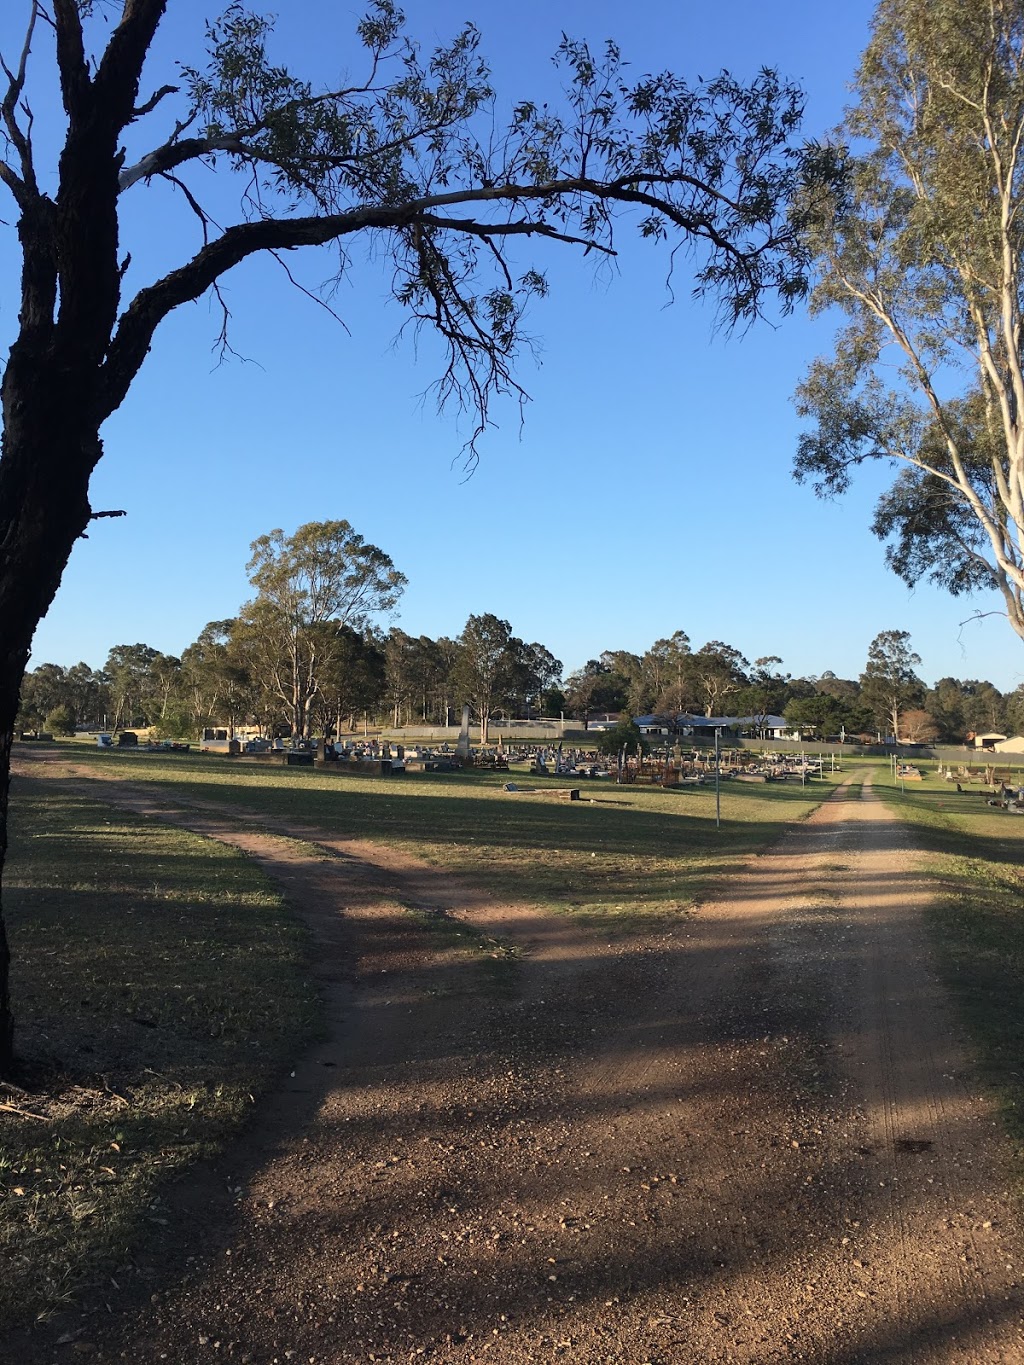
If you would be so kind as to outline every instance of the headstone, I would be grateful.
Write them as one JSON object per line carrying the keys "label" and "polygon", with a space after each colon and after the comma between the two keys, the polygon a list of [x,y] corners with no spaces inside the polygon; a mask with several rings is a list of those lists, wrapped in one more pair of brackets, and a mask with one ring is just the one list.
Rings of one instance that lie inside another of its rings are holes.
{"label": "headstone", "polygon": [[463,708],[460,733],[456,748],[456,754],[459,758],[466,759],[470,758],[470,743],[469,734],[470,708],[467,703]]}

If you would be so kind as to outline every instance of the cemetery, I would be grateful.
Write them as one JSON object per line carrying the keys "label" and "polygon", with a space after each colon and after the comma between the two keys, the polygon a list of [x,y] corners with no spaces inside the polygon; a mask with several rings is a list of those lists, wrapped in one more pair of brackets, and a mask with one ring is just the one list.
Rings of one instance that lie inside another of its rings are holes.
{"label": "cemetery", "polygon": [[[0,1361],[220,1365],[1023,1365],[1024,1350],[1024,672],[991,636],[1024,637],[1024,2],[1018,0],[858,0],[851,6],[474,6],[407,17],[398,4],[260,6],[139,0],[7,0],[0,8],[0,233],[5,243],[0,471],[0,881]],[[593,31],[605,8],[627,41]]]}
{"label": "cemetery", "polygon": [[[851,776],[827,753],[796,756],[765,746],[764,752],[728,747],[718,753],[719,777],[726,791],[721,830],[714,820],[715,752],[706,746],[663,745],[653,753],[604,755],[583,746],[505,745],[471,749],[469,756],[377,739],[294,750],[283,741],[236,752],[176,755],[154,746],[104,746],[82,739],[21,747],[26,757],[48,754],[58,776],[62,761],[93,775],[96,797],[121,799],[104,775],[130,774],[132,792],[151,791],[159,809],[221,811],[231,818],[219,837],[240,838],[251,856],[286,856],[259,831],[265,825],[317,834],[317,848],[294,887],[335,885],[352,932],[360,921],[359,896],[346,879],[353,860],[379,857],[374,878],[399,865],[406,869],[395,893],[415,909],[399,940],[408,954],[411,932],[422,936],[423,984],[415,996],[407,964],[388,1038],[407,1010],[418,1048],[440,1028],[481,1030],[496,1012],[502,1030],[518,1015],[520,994],[534,972],[552,971],[567,941],[580,956],[559,966],[565,999],[546,1008],[552,1039],[566,1038],[566,1051],[553,1054],[565,1070],[578,1064],[572,1029],[600,1027],[610,990],[657,999],[658,974],[617,979],[633,953],[642,964],[660,943],[689,938],[712,912],[705,899],[742,857],[759,870],[784,829],[798,826]],[[173,894],[174,876],[199,876],[198,842],[172,856],[169,832],[158,837],[144,823],[129,835],[131,814],[113,815],[84,811],[93,835],[78,842],[78,876],[103,884],[116,866],[119,890],[102,918],[96,893],[81,901],[89,935],[101,926],[114,954],[121,923],[131,923],[132,907],[159,906]],[[197,918],[189,934],[196,938],[195,999],[181,1019],[175,971],[153,978],[144,995],[129,1001],[138,1042],[182,1036],[210,1010],[209,1028],[216,1029],[225,976],[233,974],[230,935],[245,943],[252,930],[242,901],[233,920],[225,914],[207,928]],[[985,805],[992,789],[980,780],[955,793],[956,768],[869,761],[857,765],[854,782],[871,773],[913,819],[948,807],[965,850],[1011,827],[1004,810]],[[269,1057],[281,1055],[282,1009],[304,988],[295,946],[277,968],[289,993],[265,1020],[258,1000],[242,986],[246,1012],[218,1046],[229,1059],[266,1033]],[[182,1128],[220,1119],[225,1104],[242,1111],[245,1087],[260,1083],[248,1059],[234,1087],[210,1087],[200,1095],[171,1091],[158,1103],[176,1106]],[[542,924],[556,925],[552,960],[536,947],[527,949],[484,915],[476,932],[472,927],[485,893],[500,905],[528,903],[527,935],[536,936]],[[430,1151],[449,1146],[458,1127],[413,1106],[409,1129],[381,1129],[393,1147],[431,1134]],[[39,780],[45,771],[30,763],[26,770],[38,830],[54,829],[63,816],[59,786]],[[21,826],[10,886],[15,914],[25,856],[38,860],[28,883],[64,875]],[[292,1084],[318,1089],[353,1044],[343,1041],[315,1045],[313,1060]],[[366,1175],[351,1176],[351,1198],[376,1197],[376,1162],[390,1159],[371,1143],[366,1149]],[[110,985],[89,988],[115,1022],[120,1016],[112,993],[125,971],[111,958],[106,972]],[[96,1147],[115,1121],[124,1132],[123,1105],[112,1099],[109,1120],[100,1107],[85,1140]],[[596,1001],[583,966],[597,942],[610,954],[602,975],[602,996]],[[379,1007],[396,970],[394,958],[383,957],[370,994]],[[167,1145],[147,1155],[140,1136],[134,1160],[153,1164],[146,1178],[158,1183]],[[373,1102],[393,1105],[384,1067]],[[598,1150],[600,1124],[584,1120],[588,1149]],[[918,769],[913,798],[899,796],[910,765]],[[212,932],[222,958],[205,962],[203,945]],[[400,1228],[412,1227],[415,1202],[394,1215]],[[486,1126],[487,1142],[505,1142],[501,1122]],[[273,926],[264,923],[268,969],[273,961]],[[50,1179],[50,1159],[40,1155],[36,1180]],[[501,1146],[500,1161],[515,1170],[518,1156]],[[371,1225],[363,1235],[377,1257],[382,1254]],[[218,873],[237,896],[230,862]],[[488,1080],[473,1079],[474,1109]],[[769,888],[765,872],[757,871],[758,894]],[[288,856],[294,873],[300,868],[298,846]],[[113,1088],[139,1106],[136,1090]],[[121,1158],[113,1152],[103,1164],[119,1170]],[[71,1028],[76,1014],[66,1010],[61,1028]],[[364,1090],[345,1090],[356,1107]],[[976,778],[1001,775],[974,766]],[[437,1179],[450,1167],[438,1157]],[[513,1050],[506,1066],[521,1067]],[[101,1031],[94,1045],[111,1046]],[[499,1169],[483,1167],[494,1181]]]}

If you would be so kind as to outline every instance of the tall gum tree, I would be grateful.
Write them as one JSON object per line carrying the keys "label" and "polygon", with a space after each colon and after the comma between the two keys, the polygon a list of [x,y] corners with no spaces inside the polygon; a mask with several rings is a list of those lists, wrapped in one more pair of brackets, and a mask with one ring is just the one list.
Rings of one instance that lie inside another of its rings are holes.
{"label": "tall gum tree", "polygon": [[309,739],[313,708],[347,643],[340,633],[341,627],[364,628],[372,616],[394,609],[408,581],[383,550],[368,543],[344,520],[304,524],[288,537],[279,528],[253,541],[247,571],[258,596],[242,608],[238,626],[251,637],[249,656],[257,685],[283,705],[294,739]]}
{"label": "tall gum tree", "polygon": [[847,155],[841,192],[822,196],[812,212],[817,281],[811,306],[845,313],[832,356],[816,359],[797,394],[797,409],[812,425],[800,439],[795,472],[827,496],[845,491],[858,464],[890,461],[897,476],[878,504],[872,530],[885,542],[889,565],[911,586],[926,577],[956,595],[985,587],[999,591],[1012,629],[1024,639],[1024,316],[1022,312],[1022,250],[1024,246],[1024,11],[1019,0],[882,0],[856,81],[857,98],[837,136]]}
{"label": "tall gum tree", "polygon": [[897,630],[879,632],[870,644],[864,672],[860,676],[860,699],[871,711],[877,724],[886,726],[896,742],[903,736],[901,719],[905,711],[920,707],[925,695],[924,686],[914,670],[921,664],[921,657],[912,650],[910,632]]}
{"label": "tall gum tree", "polygon": [[[0,472],[0,858],[4,854],[10,749],[18,692],[36,626],[54,598],[73,545],[97,515],[89,501],[89,478],[102,456],[102,425],[125,400],[161,323],[174,309],[217,289],[222,276],[253,255],[334,244],[340,274],[348,269],[353,238],[370,239],[412,324],[433,330],[447,349],[436,382],[438,401],[465,405],[481,434],[495,394],[523,395],[515,376],[524,308],[547,288],[541,270],[517,266],[513,248],[529,245],[613,253],[620,214],[629,209],[641,234],[672,252],[693,249],[696,289],[716,296],[728,321],[752,320],[769,292],[787,308],[806,289],[796,204],[804,181],[829,172],[828,157],[794,146],[801,113],[801,93],[767,69],[746,85],[726,75],[691,86],[669,72],[628,79],[614,43],[599,53],[567,39],[557,54],[565,82],[561,96],[544,103],[520,100],[503,120],[472,24],[430,53],[411,42],[392,0],[378,0],[357,26],[357,43],[344,64],[363,75],[323,90],[274,61],[271,22],[232,3],[169,80],[149,58],[168,0],[5,0],[5,25],[21,3],[26,23],[14,50],[5,51],[0,86],[0,178],[11,205],[0,217],[16,234],[21,256],[19,326],[3,373]],[[176,191],[183,209],[180,264],[157,279],[140,279],[121,229],[121,203],[157,185]],[[234,172],[239,177],[239,220],[222,228],[203,204],[203,185]],[[62,124],[55,167],[34,137],[33,111],[53,102],[58,91]],[[6,940],[0,936],[0,1074],[13,1058]]]}

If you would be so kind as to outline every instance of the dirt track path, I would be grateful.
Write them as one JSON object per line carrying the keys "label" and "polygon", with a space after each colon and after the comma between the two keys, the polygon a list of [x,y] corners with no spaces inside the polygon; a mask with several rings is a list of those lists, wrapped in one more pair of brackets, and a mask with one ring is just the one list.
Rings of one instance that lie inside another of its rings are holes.
{"label": "dirt track path", "polygon": [[[902,827],[875,797],[842,790],[689,921],[638,940],[607,939],[526,906],[505,906],[373,845],[327,841],[322,860],[269,831],[243,825],[214,806],[167,808],[165,795],[113,783],[104,796],[246,848],[279,880],[314,931],[332,1030],[268,1101],[237,1149],[168,1199],[166,1232],[141,1267],[152,1301],[85,1315],[75,1341],[103,1361],[365,1362],[413,1360],[687,1365],[691,1362],[1024,1362],[1024,1250],[1007,1191],[1004,1143],[966,1063],[924,943],[918,914],[926,896]],[[400,909],[408,905],[447,909],[524,952],[492,981]],[[63,1360],[68,1352],[38,1341],[19,1360]]]}

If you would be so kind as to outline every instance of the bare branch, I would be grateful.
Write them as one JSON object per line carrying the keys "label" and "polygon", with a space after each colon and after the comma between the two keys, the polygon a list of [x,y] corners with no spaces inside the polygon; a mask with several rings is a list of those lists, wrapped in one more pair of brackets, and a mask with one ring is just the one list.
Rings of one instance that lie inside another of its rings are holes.
{"label": "bare branch", "polygon": [[189,161],[221,151],[243,155],[247,153],[234,133],[215,138],[193,138],[180,141],[172,140],[147,155],[132,166],[124,168],[119,175],[119,189],[122,194],[137,182],[171,170]]}
{"label": "bare branch", "polygon": [[[172,169],[189,161],[220,153],[225,153],[276,167],[293,175],[297,172],[294,164],[285,162],[252,145],[251,139],[264,130],[266,124],[256,124],[213,137],[179,140],[181,132],[194,121],[197,115],[193,113],[186,123],[177,125],[174,133],[168,141],[143,157],[135,164],[122,170],[119,177],[119,191],[123,193],[141,180],[148,179],[166,169]],[[374,149],[374,157],[381,158],[391,152],[443,131],[448,125],[443,121],[417,125],[403,131],[402,135],[377,144]],[[345,154],[309,153],[303,158],[307,165],[335,169],[358,165],[363,158],[359,151]],[[309,106],[320,102],[323,97],[313,97],[303,103]],[[291,102],[282,107],[286,109],[299,102]]]}
{"label": "bare branch", "polygon": [[190,189],[183,181],[168,172],[162,172],[161,177],[176,187],[184,196],[190,207],[201,223],[204,245],[209,245],[209,227],[212,222],[220,231],[220,225],[215,222],[200,205]]}
{"label": "bare branch", "polygon": [[8,88],[0,105],[0,114],[9,137],[18,155],[21,169],[20,178],[7,166],[8,175],[0,174],[11,189],[20,207],[24,208],[24,197],[38,195],[32,156],[31,140],[17,121],[17,108],[24,89],[28,62],[36,24],[40,13],[38,3],[34,0],[17,68],[14,72],[0,55],[0,66],[8,80]]}
{"label": "bare branch", "polygon": [[[89,521],[103,519],[124,517],[128,514],[124,509],[117,510],[107,510],[89,513]],[[89,539],[88,534],[84,530],[79,533],[79,539]]]}
{"label": "bare branch", "polygon": [[9,188],[19,208],[24,211],[30,202],[30,194],[24,183],[12,168],[0,159],[0,181]]}
{"label": "bare branch", "polygon": [[296,279],[280,252],[271,250],[269,253],[278,263],[282,268],[290,283],[294,287],[308,299],[322,308],[342,327],[347,334],[351,337],[351,332],[344,320],[336,310],[323,298],[313,292]]}
{"label": "bare branch", "polygon": [[180,86],[164,85],[157,90],[145,103],[133,110],[132,115],[132,121],[141,118],[155,109],[162,100],[169,95],[180,93]]}

